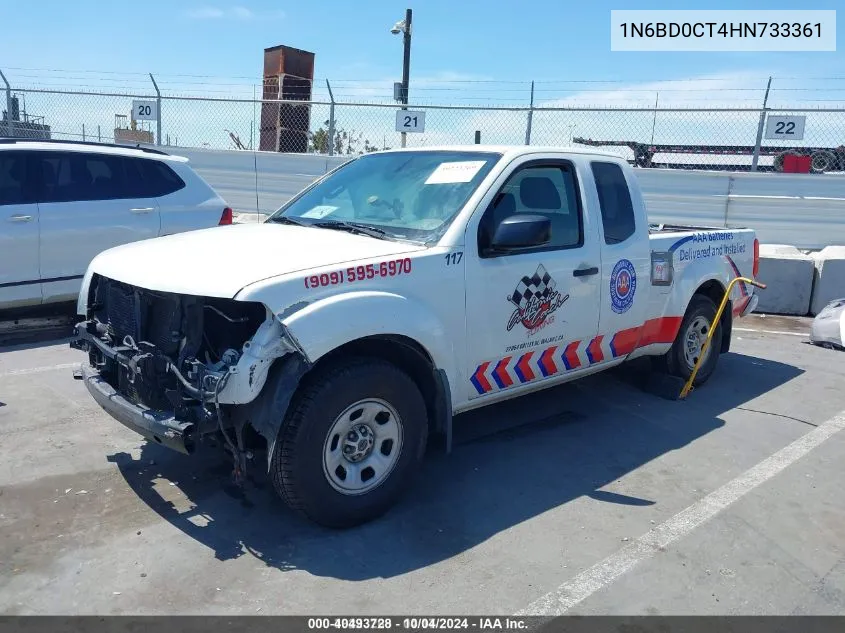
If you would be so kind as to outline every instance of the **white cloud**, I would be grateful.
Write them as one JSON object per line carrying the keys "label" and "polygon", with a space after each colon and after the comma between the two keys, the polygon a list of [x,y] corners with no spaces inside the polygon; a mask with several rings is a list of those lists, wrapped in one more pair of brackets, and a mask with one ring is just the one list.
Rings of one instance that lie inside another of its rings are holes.
{"label": "white cloud", "polygon": [[537,88],[538,97],[536,104],[542,107],[586,106],[591,105],[602,107],[653,107],[659,94],[658,107],[690,107],[695,104],[710,107],[761,107],[766,85],[766,74],[760,71],[735,71],[680,80],[666,80],[640,83],[624,84],[612,88],[596,90],[580,90],[561,98],[543,99],[544,83],[538,81]]}
{"label": "white cloud", "polygon": [[249,9],[245,7],[241,6],[235,6],[231,8],[231,13],[239,19],[243,19],[247,20],[255,17],[253,12]]}
{"label": "white cloud", "polygon": [[186,11],[185,14],[188,18],[200,20],[234,19],[244,21],[281,19],[285,17],[285,12],[278,10],[271,11],[264,13],[257,13],[247,7],[240,5],[234,5],[227,7],[205,6]]}
{"label": "white cloud", "polygon": [[223,10],[215,7],[203,7],[195,9],[189,10],[186,13],[187,17],[194,19],[218,19],[224,17],[225,14]]}

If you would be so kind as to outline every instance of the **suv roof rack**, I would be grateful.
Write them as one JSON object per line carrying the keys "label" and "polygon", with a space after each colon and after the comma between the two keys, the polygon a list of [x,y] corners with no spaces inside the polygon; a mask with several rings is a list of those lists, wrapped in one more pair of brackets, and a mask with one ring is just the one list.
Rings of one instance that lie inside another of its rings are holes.
{"label": "suv roof rack", "polygon": [[0,144],[31,143],[49,143],[90,146],[99,147],[120,148],[137,150],[153,154],[168,156],[167,152],[142,146],[140,144],[132,145],[86,141],[71,140],[49,139],[19,138],[11,137],[0,137]]}

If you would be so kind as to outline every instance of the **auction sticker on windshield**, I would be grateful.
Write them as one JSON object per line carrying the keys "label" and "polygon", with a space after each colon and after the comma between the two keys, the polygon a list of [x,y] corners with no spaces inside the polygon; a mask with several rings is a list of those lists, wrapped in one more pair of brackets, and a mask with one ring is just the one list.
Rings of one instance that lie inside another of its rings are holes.
{"label": "auction sticker on windshield", "polygon": [[337,210],[340,207],[329,205],[319,205],[314,207],[300,216],[301,217],[320,219],[323,218]]}
{"label": "auction sticker on windshield", "polygon": [[425,182],[425,184],[441,184],[464,183],[470,182],[473,178],[486,163],[486,161],[458,161],[441,163],[431,174]]}

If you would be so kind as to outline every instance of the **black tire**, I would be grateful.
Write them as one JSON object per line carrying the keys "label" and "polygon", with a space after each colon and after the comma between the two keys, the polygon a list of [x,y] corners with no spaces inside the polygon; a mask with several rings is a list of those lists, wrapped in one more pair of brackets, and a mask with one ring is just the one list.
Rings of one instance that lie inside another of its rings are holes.
{"label": "black tire", "polygon": [[[671,348],[664,356],[654,358],[655,367],[661,371],[681,378],[685,381],[689,379],[692,371],[692,367],[685,357],[685,346],[690,330],[695,321],[703,317],[711,328],[718,308],[708,296],[697,294],[692,297],[675,339]],[[721,324],[717,324],[716,329],[710,342],[708,355],[704,362],[699,369],[693,384],[697,386],[704,384],[712,374],[718,362],[722,343],[723,331]]]}
{"label": "black tire", "polygon": [[[271,459],[270,474],[275,490],[289,506],[302,512],[313,521],[326,527],[346,528],[372,520],[390,508],[404,491],[418,470],[425,452],[428,430],[425,402],[418,388],[411,378],[397,367],[380,359],[356,358],[345,360],[308,376],[290,406]],[[324,468],[324,451],[335,420],[354,403],[371,398],[380,399],[392,406],[398,415],[401,438],[397,460],[382,482],[367,492],[351,495],[340,492],[331,484]]]}

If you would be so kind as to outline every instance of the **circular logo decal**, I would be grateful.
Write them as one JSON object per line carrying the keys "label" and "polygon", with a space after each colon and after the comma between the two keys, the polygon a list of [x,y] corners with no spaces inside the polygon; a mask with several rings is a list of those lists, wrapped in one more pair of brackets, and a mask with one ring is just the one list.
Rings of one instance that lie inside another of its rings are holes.
{"label": "circular logo decal", "polygon": [[620,314],[629,310],[633,303],[636,289],[636,273],[633,265],[628,259],[621,259],[614,267],[610,277],[610,290],[611,306],[613,311]]}

